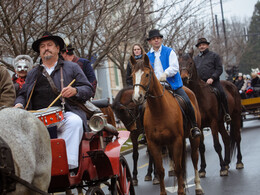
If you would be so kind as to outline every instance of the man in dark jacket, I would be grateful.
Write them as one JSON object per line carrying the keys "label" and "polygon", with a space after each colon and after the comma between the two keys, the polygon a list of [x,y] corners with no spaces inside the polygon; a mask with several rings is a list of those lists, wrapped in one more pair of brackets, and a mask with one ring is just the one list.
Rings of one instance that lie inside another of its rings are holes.
{"label": "man in dark jacket", "polygon": [[9,106],[13,106],[15,99],[15,90],[12,82],[11,77],[7,69],[4,67],[0,65],[0,107],[4,106],[9,107]]}
{"label": "man in dark jacket", "polygon": [[[96,90],[97,82],[97,80],[93,69],[91,65],[90,61],[84,58],[80,58],[75,55],[74,53],[74,49],[70,43],[67,47],[65,47],[61,50],[61,54],[65,61],[71,61],[77,63],[81,68],[88,79],[89,81],[92,85],[94,89],[95,90]],[[95,94],[94,92],[93,96],[93,98]]]}
{"label": "man in dark jacket", "polygon": [[[93,88],[84,74],[80,67],[72,62],[64,61],[59,58],[60,49],[64,48],[64,43],[62,38],[58,36],[54,36],[48,32],[45,32],[43,36],[32,44],[32,47],[34,51],[40,54],[42,63],[31,70],[28,74],[25,82],[15,102],[15,107],[25,107],[29,101],[28,108],[30,110],[37,110],[45,108],[49,106],[61,92],[62,98],[57,101],[53,106],[60,106],[65,103],[64,121],[57,125],[58,137],[65,140],[69,167],[71,169],[78,167],[78,160],[79,146],[83,133],[83,124],[86,128],[87,117],[86,119],[86,113],[77,106],[74,102],[84,102],[89,99],[94,93]],[[68,86],[74,79],[76,80],[72,86]],[[29,98],[32,92],[31,99]],[[63,82],[64,87],[61,86]]]}
{"label": "man in dark jacket", "polygon": [[222,62],[219,55],[211,51],[209,51],[209,45],[210,43],[204,38],[200,38],[195,46],[199,49],[200,53],[194,59],[195,63],[198,73],[199,77],[208,84],[218,89],[220,93],[221,98],[221,102],[222,102],[224,106],[224,110],[225,114],[224,119],[226,122],[230,122],[231,120],[229,113],[227,100],[223,87],[221,86],[219,78],[223,71]]}

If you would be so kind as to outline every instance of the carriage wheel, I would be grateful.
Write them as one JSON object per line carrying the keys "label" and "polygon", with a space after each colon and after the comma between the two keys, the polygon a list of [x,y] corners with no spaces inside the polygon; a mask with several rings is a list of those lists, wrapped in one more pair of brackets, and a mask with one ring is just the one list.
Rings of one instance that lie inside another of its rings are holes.
{"label": "carriage wheel", "polygon": [[105,194],[100,187],[96,186],[92,187],[90,187],[86,193],[86,195],[105,195]]}
{"label": "carriage wheel", "polygon": [[111,181],[111,194],[114,195],[135,195],[134,185],[133,184],[130,170],[127,163],[126,159],[122,156],[120,156],[120,167],[119,174],[117,178],[112,178]]}

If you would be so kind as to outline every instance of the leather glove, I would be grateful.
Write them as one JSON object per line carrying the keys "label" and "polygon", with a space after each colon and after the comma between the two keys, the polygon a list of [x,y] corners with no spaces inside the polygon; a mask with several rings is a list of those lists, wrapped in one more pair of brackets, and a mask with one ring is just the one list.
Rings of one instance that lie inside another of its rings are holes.
{"label": "leather glove", "polygon": [[166,81],[166,79],[168,75],[164,72],[165,73],[162,73],[159,79],[159,81],[163,81],[162,82]]}

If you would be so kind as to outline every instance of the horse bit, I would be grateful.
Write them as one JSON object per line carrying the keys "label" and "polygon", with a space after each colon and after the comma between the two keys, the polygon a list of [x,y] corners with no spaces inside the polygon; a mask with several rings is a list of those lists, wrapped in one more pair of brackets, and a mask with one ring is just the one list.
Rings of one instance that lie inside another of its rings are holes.
{"label": "horse bit", "polygon": [[165,85],[163,85],[163,91],[161,95],[155,96],[151,95],[149,92],[149,90],[152,78],[152,71],[150,67],[146,67],[150,69],[149,76],[149,82],[147,86],[145,86],[141,84],[134,84],[133,87],[138,86],[142,87],[144,89],[145,93],[145,94],[144,98],[146,99],[148,97],[154,98],[158,98],[163,96],[165,91]]}

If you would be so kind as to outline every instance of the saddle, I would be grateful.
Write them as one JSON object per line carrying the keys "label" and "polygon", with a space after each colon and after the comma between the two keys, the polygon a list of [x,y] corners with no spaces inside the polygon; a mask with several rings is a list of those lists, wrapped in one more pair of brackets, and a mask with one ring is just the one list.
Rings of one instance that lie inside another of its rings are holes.
{"label": "saddle", "polygon": [[174,92],[174,89],[173,91],[169,83],[167,82],[161,82],[161,83],[165,88],[167,90],[175,97],[177,101],[184,116],[186,115],[184,114],[188,112],[188,108],[186,103],[184,99],[179,95]]}
{"label": "saddle", "polygon": [[215,87],[210,86],[210,87],[212,91],[212,94],[213,92],[216,96],[217,100],[219,104],[219,112],[220,114],[222,108],[223,112],[225,112],[224,105],[222,101],[221,95],[218,89]]}
{"label": "saddle", "polygon": [[189,118],[186,114],[189,113],[188,107],[184,99],[179,95],[174,92],[174,89],[173,91],[169,83],[167,82],[163,82],[161,83],[173,96],[174,97],[175,97],[178,103],[182,113],[184,122],[183,125],[185,130],[186,128],[187,122]]}
{"label": "saddle", "polygon": [[11,150],[7,143],[0,137],[0,194],[5,194],[8,192],[14,191],[16,188],[16,181],[11,178],[10,175],[14,175],[15,173],[14,164]]}

